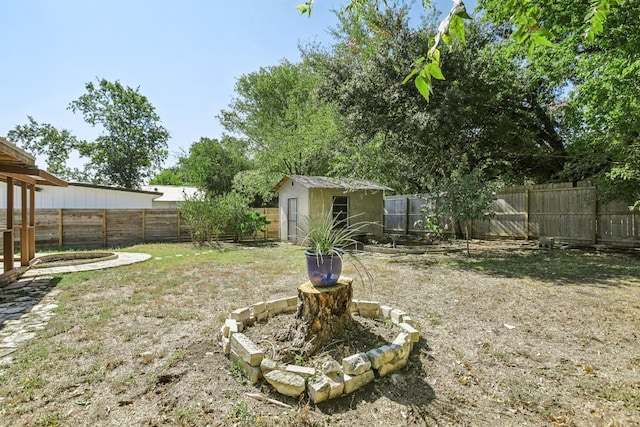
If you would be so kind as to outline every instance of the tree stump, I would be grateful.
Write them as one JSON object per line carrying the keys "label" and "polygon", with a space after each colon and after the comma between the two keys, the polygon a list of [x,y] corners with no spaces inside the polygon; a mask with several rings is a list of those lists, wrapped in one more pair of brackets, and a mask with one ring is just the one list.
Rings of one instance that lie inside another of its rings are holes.
{"label": "tree stump", "polygon": [[352,297],[352,278],[341,277],[335,286],[327,287],[315,287],[308,281],[298,286],[298,299],[299,303],[296,317],[302,322],[302,329],[305,333],[306,349],[305,353],[310,355],[330,341],[332,337],[339,336],[352,321],[350,309]]}

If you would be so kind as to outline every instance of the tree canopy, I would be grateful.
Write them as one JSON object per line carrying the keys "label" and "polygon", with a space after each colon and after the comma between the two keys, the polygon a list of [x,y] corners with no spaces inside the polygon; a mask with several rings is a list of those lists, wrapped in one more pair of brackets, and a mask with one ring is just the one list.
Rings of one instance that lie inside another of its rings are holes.
{"label": "tree canopy", "polygon": [[[397,8],[397,3],[374,0],[352,0],[339,12],[353,21],[342,43],[344,52],[342,64],[329,62],[334,76],[328,86],[339,84],[327,97],[338,103],[343,116],[361,121],[361,146],[388,152],[400,151],[405,141],[412,141],[412,146],[429,146],[420,158],[434,164],[446,164],[435,154],[439,153],[450,159],[463,146],[471,161],[489,162],[493,168],[483,170],[505,176],[502,171],[518,179],[545,182],[551,180],[594,180],[605,197],[640,199],[640,142],[639,117],[640,87],[636,84],[640,61],[637,45],[640,40],[640,0],[595,0],[590,2],[554,1],[524,1],[480,0],[478,9],[483,12],[483,20],[492,24],[488,41],[479,48],[477,29],[477,22],[468,22],[462,1],[453,0],[451,12],[436,26],[429,26],[426,33],[401,50],[388,42],[394,38],[407,40],[411,32],[398,26],[395,31],[380,17]],[[404,95],[396,82],[414,79],[420,93],[431,103],[427,106],[413,97],[414,106],[407,105],[397,108]],[[427,134],[422,132],[428,120],[436,118],[437,129],[449,129],[449,142],[440,146],[432,127]],[[429,167],[412,162],[399,169],[400,173],[417,172],[416,176],[429,176]],[[365,169],[375,169],[381,165],[369,156],[360,158],[368,160]],[[476,123],[460,120],[473,118],[474,114],[460,115],[465,108],[474,109]],[[483,136],[496,139],[496,145],[477,144]],[[311,13],[312,0],[298,7],[304,13]],[[407,117],[421,116],[412,132]],[[383,133],[371,123],[381,123],[385,129]],[[472,56],[462,65],[465,50]],[[391,52],[398,57],[391,66]],[[365,118],[368,108],[373,114]],[[391,112],[401,110],[405,116]],[[404,183],[413,179],[406,175]],[[462,146],[456,139],[465,139]],[[461,48],[460,41],[469,43]]]}
{"label": "tree canopy", "polygon": [[178,163],[180,172],[184,181],[197,187],[202,190],[208,195],[220,195],[229,192],[232,188],[234,178],[236,174],[251,167],[244,153],[246,148],[243,142],[234,138],[226,137],[219,141],[214,139],[203,137],[198,141],[193,143],[187,154],[180,156]]}
{"label": "tree canopy", "polygon": [[[101,129],[102,134],[93,141],[80,140],[67,130],[58,130],[52,125],[39,123],[30,117],[26,125],[19,125],[8,133],[9,139],[21,143],[24,148],[37,154],[47,155],[47,169],[68,178],[88,180],[97,183],[121,186],[127,188],[135,188],[150,176],[154,175],[168,155],[167,144],[169,133],[160,123],[160,119],[150,101],[136,89],[124,86],[119,82],[110,82],[104,79],[99,79],[96,84],[89,82],[85,84],[86,93],[70,103],[69,110],[81,113],[86,122]],[[66,163],[72,151],[88,161],[83,170],[67,168]]]}
{"label": "tree canopy", "polygon": [[[461,2],[456,0],[443,23],[436,15],[426,17],[420,25],[408,25],[406,2],[354,0],[338,12],[339,24],[333,31],[336,43],[326,50],[311,46],[302,52],[303,60],[296,64],[287,61],[240,77],[236,86],[236,98],[218,116],[227,133],[245,142],[252,167],[235,175],[232,187],[257,199],[268,199],[268,191],[283,174],[359,176],[379,181],[402,193],[436,190],[455,179],[497,180],[508,183],[534,183],[593,179],[606,196],[640,200],[639,87],[636,83],[640,61],[636,47],[640,39],[640,0],[577,2],[566,0],[519,1],[481,0],[482,19],[469,20]],[[413,79],[420,90],[407,83]]]}
{"label": "tree canopy", "polygon": [[244,186],[248,181],[264,186],[256,191],[258,195],[268,192],[286,174],[326,175],[329,171],[332,157],[332,147],[339,137],[334,106],[319,99],[317,90],[321,77],[307,60],[297,64],[285,60],[278,65],[264,68],[240,77],[235,87],[236,95],[229,107],[221,112],[218,117],[226,132],[246,142],[247,146],[247,154],[254,166],[267,180],[255,179],[250,175],[241,178],[245,184],[238,182],[237,186]]}
{"label": "tree canopy", "polygon": [[332,55],[318,55],[325,71],[320,93],[324,99],[335,104],[343,119],[348,138],[340,147],[339,167],[341,174],[350,173],[381,180],[398,191],[408,192],[427,191],[442,178],[449,177],[464,160],[470,165],[491,165],[483,169],[485,178],[521,182],[525,180],[546,181],[562,170],[566,154],[553,117],[549,113],[554,97],[553,89],[531,78],[520,66],[509,59],[499,46],[504,34],[499,28],[473,23],[467,29],[467,45],[455,41],[450,45],[441,65],[448,78],[433,84],[438,94],[428,102],[409,86],[403,84],[400,77],[412,67],[411,59],[433,35],[436,30],[433,19],[418,28],[410,28],[403,8],[374,11],[364,26],[347,15],[341,15],[341,27],[336,31],[340,41]]}

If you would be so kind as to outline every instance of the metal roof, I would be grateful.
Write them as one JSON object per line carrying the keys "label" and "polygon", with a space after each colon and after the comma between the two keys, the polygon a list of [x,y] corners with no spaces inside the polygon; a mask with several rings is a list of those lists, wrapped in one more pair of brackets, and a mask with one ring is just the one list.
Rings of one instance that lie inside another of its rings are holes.
{"label": "metal roof", "polygon": [[317,176],[293,175],[287,175],[274,187],[274,191],[278,191],[287,179],[297,182],[307,188],[343,189],[346,190],[369,190],[382,191],[386,190],[391,191],[391,188],[377,183],[371,180],[351,178],[340,178]]}
{"label": "metal roof", "polygon": [[157,195],[161,195],[161,193],[156,191],[148,190],[142,186],[142,188],[138,188],[132,189],[122,187],[107,185],[98,184],[81,182],[69,182],[69,186],[80,187],[93,188],[97,189],[119,191],[123,192],[136,193]]}
{"label": "metal roof", "polygon": [[191,197],[198,192],[197,187],[191,186],[160,185],[146,185],[141,188],[147,191],[152,191],[163,194],[154,200],[156,202],[177,202],[184,201],[186,197]]}

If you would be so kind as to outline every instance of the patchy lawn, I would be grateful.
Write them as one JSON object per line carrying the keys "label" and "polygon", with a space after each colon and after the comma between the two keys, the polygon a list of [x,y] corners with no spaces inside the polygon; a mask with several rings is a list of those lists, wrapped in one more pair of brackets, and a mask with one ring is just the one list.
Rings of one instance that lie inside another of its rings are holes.
{"label": "patchy lawn", "polygon": [[[220,325],[230,310],[266,299],[296,295],[296,285],[306,280],[301,248],[280,244],[209,251],[185,245],[141,245],[126,250],[153,254],[151,261],[109,270],[66,275],[51,281],[61,293],[54,298],[60,306],[44,330],[13,353],[13,364],[0,367],[0,425],[130,426],[219,425],[259,426],[296,425],[390,426],[403,425],[533,426],[640,425],[640,257],[635,253],[564,250],[536,250],[520,243],[473,242],[469,260],[463,252],[417,255],[368,254],[362,257],[376,279],[372,285],[355,280],[354,298],[377,300],[406,311],[414,318],[424,337],[414,349],[407,368],[340,399],[315,405],[274,394],[268,385],[250,386],[235,374],[217,343]],[[245,393],[260,393],[294,406],[292,411],[246,397]]]}

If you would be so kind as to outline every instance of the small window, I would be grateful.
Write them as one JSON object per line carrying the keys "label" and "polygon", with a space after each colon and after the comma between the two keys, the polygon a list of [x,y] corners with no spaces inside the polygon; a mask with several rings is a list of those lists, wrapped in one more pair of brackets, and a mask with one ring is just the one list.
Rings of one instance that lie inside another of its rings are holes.
{"label": "small window", "polygon": [[346,228],[348,224],[348,197],[344,196],[334,196],[332,206],[332,214],[337,226],[342,228]]}

